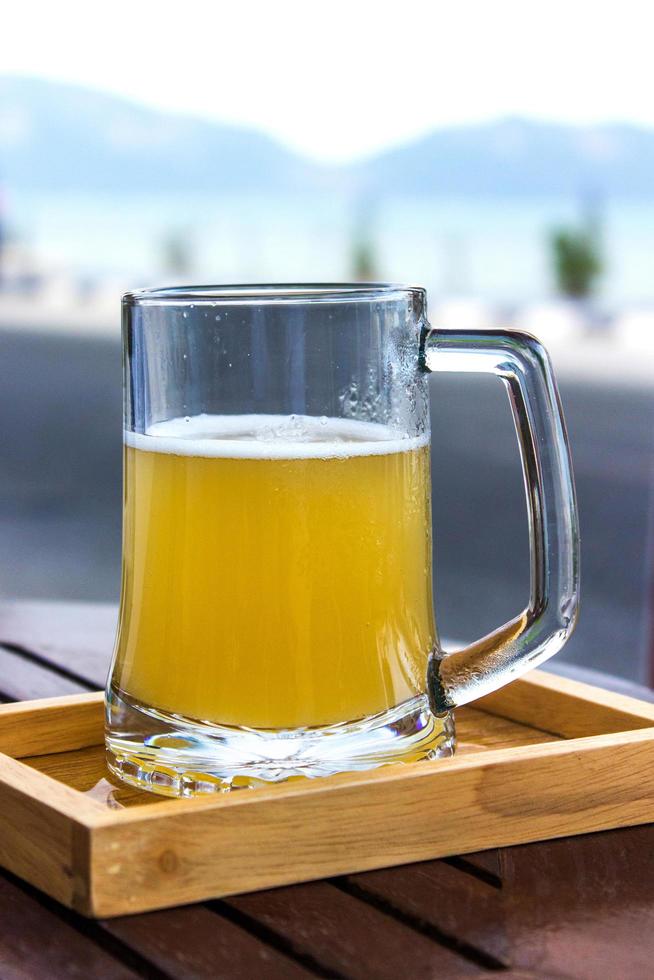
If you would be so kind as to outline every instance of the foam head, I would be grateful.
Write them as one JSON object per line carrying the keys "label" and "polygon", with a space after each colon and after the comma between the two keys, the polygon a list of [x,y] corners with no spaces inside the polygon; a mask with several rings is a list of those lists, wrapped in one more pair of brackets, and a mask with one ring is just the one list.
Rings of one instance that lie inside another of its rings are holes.
{"label": "foam head", "polygon": [[357,420],[300,415],[241,415],[225,416],[201,414],[154,423],[144,433],[124,432],[124,440],[127,445],[140,450],[178,455],[222,458],[273,459],[332,458],[369,455],[381,455],[418,449],[428,444],[428,435],[410,436],[382,424]]}

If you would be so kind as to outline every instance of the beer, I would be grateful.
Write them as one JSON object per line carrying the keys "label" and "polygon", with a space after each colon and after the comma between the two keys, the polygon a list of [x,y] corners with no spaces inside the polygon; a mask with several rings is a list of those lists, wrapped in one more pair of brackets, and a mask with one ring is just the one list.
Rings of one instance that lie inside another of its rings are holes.
{"label": "beer", "polygon": [[371,716],[425,691],[426,660],[435,638],[431,592],[429,447],[427,437],[403,438],[382,424],[302,416],[198,416],[153,424],[145,435],[126,432],[123,594],[113,686],[133,703],[203,721],[262,729],[279,729],[329,725]]}

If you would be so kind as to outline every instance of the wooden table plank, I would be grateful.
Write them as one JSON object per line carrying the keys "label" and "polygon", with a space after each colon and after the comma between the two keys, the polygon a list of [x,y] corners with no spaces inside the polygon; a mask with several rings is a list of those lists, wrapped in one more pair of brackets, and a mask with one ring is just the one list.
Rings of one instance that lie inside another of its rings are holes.
{"label": "wooden table plank", "polygon": [[505,884],[503,890],[505,922],[514,964],[526,969],[551,974],[572,976],[577,980],[596,980],[600,978],[623,978],[630,980],[648,980],[653,976],[654,939],[654,824],[502,849],[501,856]]}
{"label": "wooden table plank", "polygon": [[467,853],[463,858],[456,858],[446,859],[452,862],[458,862],[464,866],[470,864],[478,872],[484,872],[488,877],[490,882],[495,884],[499,887],[501,883],[502,872],[499,849],[488,849],[490,850]]}
{"label": "wooden table plank", "polygon": [[488,961],[479,963],[444,946],[417,928],[412,928],[394,917],[327,882],[318,882],[228,898],[222,902],[246,917],[290,941],[296,949],[325,965],[331,974],[363,980],[393,980],[406,975],[417,979],[439,976],[477,976],[485,974]]}
{"label": "wooden table plank", "polygon": [[89,686],[47,669],[22,655],[0,647],[0,697],[5,701],[17,701],[87,692]]}
{"label": "wooden table plank", "polygon": [[0,875],[0,976],[5,980],[16,980],[26,978],[73,978],[100,977],[104,980],[132,980],[145,974],[141,971],[126,964],[118,957],[105,949],[35,898],[32,890]]}
{"label": "wooden table plank", "polygon": [[503,898],[497,885],[444,861],[428,861],[391,869],[383,869],[349,876],[344,880],[356,894],[366,895],[377,900],[381,906],[409,921],[421,923],[429,926],[454,948],[467,949],[507,967],[511,961],[510,947],[506,929]]}
{"label": "wooden table plank", "polygon": [[112,653],[117,616],[117,605],[108,603],[72,603],[37,601],[0,601],[0,645],[19,648],[30,653],[41,662],[73,672],[95,689],[104,687]]}
{"label": "wooden table plank", "polygon": [[268,980],[293,980],[316,976],[316,972],[308,968],[291,955],[282,952],[206,907],[197,906],[108,920],[102,923],[103,928],[178,980],[204,980],[208,977],[223,977],[232,980],[251,980],[258,977]]}

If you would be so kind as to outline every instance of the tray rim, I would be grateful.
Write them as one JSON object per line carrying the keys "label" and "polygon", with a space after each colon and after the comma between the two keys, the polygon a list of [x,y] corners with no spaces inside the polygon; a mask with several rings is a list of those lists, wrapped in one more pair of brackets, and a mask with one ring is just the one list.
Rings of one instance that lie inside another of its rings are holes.
{"label": "tray rim", "polygon": [[[207,798],[162,801],[116,811],[20,760],[102,744],[103,692],[0,705],[0,751],[0,767],[0,864],[83,915],[108,917],[185,904],[226,895],[474,851],[651,822],[654,818],[654,705],[540,671],[474,703],[475,708],[561,737],[555,741],[476,751],[455,758],[395,766]],[[15,724],[31,717],[32,727]]]}
{"label": "tray rim", "polygon": [[[102,691],[17,702],[0,705],[0,785],[19,789],[41,805],[70,819],[75,825],[89,831],[109,827],[149,822],[200,810],[224,810],[231,807],[256,806],[272,801],[347,790],[351,786],[379,785],[398,781],[435,780],[441,772],[485,770],[512,760],[533,760],[654,739],[654,704],[539,670],[535,670],[506,687],[471,704],[479,710],[558,736],[558,741],[472,752],[460,757],[382,767],[364,772],[345,773],[314,780],[259,788],[255,792],[226,794],[189,799],[161,799],[155,807],[145,805],[113,810],[49,775],[22,762],[22,758],[66,752],[102,744],[97,737],[98,713],[103,711],[104,695]],[[544,728],[534,722],[532,712],[539,695],[546,699],[550,709],[552,696],[593,708],[592,725],[598,728],[597,708],[613,719],[614,731],[585,735],[568,735],[569,720],[559,718],[556,727]],[[71,712],[82,714],[82,725],[65,731],[59,746],[47,752],[36,750],[7,752],[5,743],[16,744],[16,735],[5,731],[7,721],[39,714],[43,729],[48,732],[58,714],[67,722]],[[622,728],[625,722],[633,727]]]}

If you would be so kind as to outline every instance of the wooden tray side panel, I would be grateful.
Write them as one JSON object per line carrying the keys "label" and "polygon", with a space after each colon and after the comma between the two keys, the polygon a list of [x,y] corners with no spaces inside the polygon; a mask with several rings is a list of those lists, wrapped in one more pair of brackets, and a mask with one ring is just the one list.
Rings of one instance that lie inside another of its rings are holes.
{"label": "wooden tray side panel", "polygon": [[474,702],[474,707],[483,711],[504,717],[565,738],[578,738],[650,727],[654,726],[654,705],[577,681],[537,670]]}
{"label": "wooden tray side panel", "polygon": [[[57,806],[43,789],[50,783],[65,796],[73,793],[66,787],[59,787],[46,777],[31,771],[15,760],[0,756],[0,803],[1,821],[0,844],[0,864],[64,904],[71,906],[78,902],[78,895],[85,893],[87,889],[85,869],[76,870],[74,854],[84,850],[84,846],[78,847],[86,833],[85,828],[75,824],[74,818],[65,812],[66,807]],[[82,806],[88,801],[81,799]]]}
{"label": "wooden tray side panel", "polygon": [[158,808],[148,808],[148,819],[132,811],[94,828],[90,855],[92,887],[89,901],[76,906],[88,915],[108,916],[141,911],[346,873],[373,869],[453,854],[648,822],[654,814],[654,729],[588,739],[490,752],[481,758],[414,766],[369,780],[333,783],[313,792],[252,796],[235,805]]}
{"label": "wooden tray side panel", "polygon": [[104,704],[102,691],[75,695],[0,705],[0,752],[17,759],[44,754],[51,754],[74,750],[101,743],[103,738]]}

